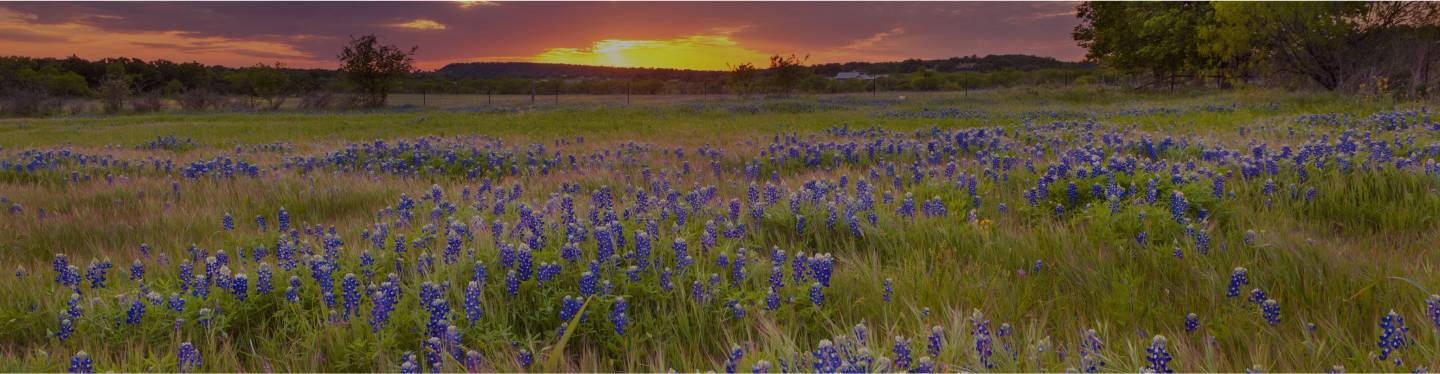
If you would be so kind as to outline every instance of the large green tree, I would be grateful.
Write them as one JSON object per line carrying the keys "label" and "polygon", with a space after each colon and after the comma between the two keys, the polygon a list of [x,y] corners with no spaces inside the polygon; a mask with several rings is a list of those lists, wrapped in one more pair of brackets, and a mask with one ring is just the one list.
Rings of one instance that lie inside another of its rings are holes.
{"label": "large green tree", "polygon": [[1209,65],[1201,51],[1201,29],[1213,21],[1213,8],[1208,2],[1085,2],[1076,9],[1081,22],[1071,34],[1079,45],[1087,49],[1087,60],[1101,63],[1129,73],[1151,73],[1155,79],[1150,84],[1167,83],[1173,85],[1179,77],[1196,77]]}

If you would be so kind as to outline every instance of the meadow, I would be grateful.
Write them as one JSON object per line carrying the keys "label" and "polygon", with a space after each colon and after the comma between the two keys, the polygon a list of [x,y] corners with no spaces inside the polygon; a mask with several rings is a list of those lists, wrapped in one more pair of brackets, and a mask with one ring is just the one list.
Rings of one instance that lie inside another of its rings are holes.
{"label": "meadow", "polygon": [[354,112],[171,113],[0,119],[0,267],[14,272],[0,281],[0,371],[444,372],[595,371],[855,372],[1440,371],[1440,122],[1430,104],[1328,94],[1246,90],[1150,93],[1094,88],[1024,88],[965,93],[814,96],[788,99],[674,98],[633,103],[597,99],[482,106],[483,97],[445,99],[462,104]]}

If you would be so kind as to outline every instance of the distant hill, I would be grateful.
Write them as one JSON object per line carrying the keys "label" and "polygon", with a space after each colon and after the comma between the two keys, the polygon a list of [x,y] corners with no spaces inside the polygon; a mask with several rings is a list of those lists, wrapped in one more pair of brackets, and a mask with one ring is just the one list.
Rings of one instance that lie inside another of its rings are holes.
{"label": "distant hill", "polygon": [[564,77],[569,78],[627,79],[690,80],[710,79],[723,74],[723,72],[656,68],[635,68],[524,62],[473,62],[448,64],[435,72],[440,75],[451,78],[472,79],[517,78],[531,79]]}
{"label": "distant hill", "polygon": [[[436,71],[438,75],[450,78],[473,79],[517,78],[528,79],[568,78],[677,80],[688,81],[713,79],[725,72],[676,69],[612,67],[581,65],[521,62],[472,62],[449,64]],[[985,72],[1006,69],[1029,71],[1044,69],[1091,69],[1094,64],[1060,61],[1053,58],[1027,55],[988,55],[983,57],[972,56],[930,60],[913,59],[889,62],[855,62],[816,64],[808,67],[817,75],[830,76],[846,71],[856,71],[872,74],[895,74],[929,70],[941,72],[968,71]]]}
{"label": "distant hill", "polygon": [[982,57],[972,56],[965,57],[954,57],[947,59],[924,60],[918,59],[911,59],[895,62],[855,62],[816,64],[809,67],[813,72],[820,75],[832,76],[840,72],[855,71],[871,74],[888,74],[909,73],[926,70],[933,70],[939,72],[971,71],[984,72],[1008,69],[1031,71],[1042,69],[1085,69],[1094,68],[1093,64],[1081,62],[1072,62],[1060,61],[1050,57],[1026,55],[987,55]]}

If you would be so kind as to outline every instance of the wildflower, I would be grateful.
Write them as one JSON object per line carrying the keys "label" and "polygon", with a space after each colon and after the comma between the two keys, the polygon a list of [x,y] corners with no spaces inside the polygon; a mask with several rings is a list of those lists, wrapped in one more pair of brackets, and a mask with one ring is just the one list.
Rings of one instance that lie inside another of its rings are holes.
{"label": "wildflower", "polygon": [[779,308],[780,299],[774,288],[770,288],[768,292],[765,299],[766,306],[766,310],[775,310]]}
{"label": "wildflower", "polygon": [[189,342],[185,342],[180,345],[177,354],[178,372],[191,372],[199,369],[202,364],[202,357],[199,351]]}
{"label": "wildflower", "polygon": [[1185,319],[1185,328],[1187,332],[1191,332],[1195,331],[1198,327],[1199,323],[1199,319],[1197,314],[1193,313],[1189,313]]}
{"label": "wildflower", "polygon": [[1262,305],[1263,318],[1271,325],[1275,325],[1279,323],[1280,319],[1280,306],[1276,300],[1272,299],[1266,299]]}
{"label": "wildflower", "polygon": [[911,352],[909,346],[909,339],[907,339],[902,336],[896,336],[894,341],[896,341],[892,349],[895,356],[893,362],[896,368],[903,370],[909,369],[911,361]]}
{"label": "wildflower", "polygon": [[927,348],[927,352],[930,356],[937,357],[939,356],[942,350],[942,340],[944,332],[944,327],[937,325],[932,327],[928,339]]}
{"label": "wildflower", "polygon": [[1170,208],[1173,220],[1180,224],[1185,224],[1185,211],[1189,208],[1189,203],[1181,192],[1177,190],[1172,193]]}
{"label": "wildflower", "polygon": [[480,304],[481,300],[482,289],[478,282],[474,281],[469,281],[465,289],[464,296],[464,305],[470,322],[475,324],[483,315],[483,311]]}
{"label": "wildflower", "polygon": [[596,293],[597,277],[595,273],[588,271],[583,273],[582,273],[580,281],[580,292],[583,297],[590,297]]}
{"label": "wildflower", "polygon": [[509,296],[514,297],[518,295],[520,280],[517,276],[516,270],[512,269],[507,271],[506,278],[506,291]]}
{"label": "wildflower", "polygon": [[71,318],[62,318],[55,334],[59,339],[62,343],[63,342],[68,339],[69,336],[73,334],[74,330],[74,324]]}
{"label": "wildflower", "polygon": [[[1379,356],[1379,360],[1386,360],[1396,350],[1402,349],[1409,345],[1410,339],[1408,335],[1409,329],[1404,324],[1403,318],[1392,309],[1386,316],[1382,317],[1380,324],[1381,334],[1378,344],[1380,349]],[[1397,359],[1397,366],[1400,361]]]}
{"label": "wildflower", "polygon": [[1162,335],[1156,335],[1153,339],[1151,345],[1146,349],[1147,355],[1146,359],[1151,364],[1143,368],[1143,371],[1157,373],[1169,373],[1174,372],[1167,366],[1172,359],[1171,355],[1166,348],[1166,338]]}
{"label": "wildflower", "polygon": [[622,297],[617,299],[612,305],[611,312],[609,318],[612,323],[617,334],[623,336],[625,327],[627,326],[629,321],[626,312],[628,305],[624,298]]}
{"label": "wildflower", "polygon": [[234,227],[234,221],[232,217],[229,213],[225,213],[222,219],[222,226],[225,231],[233,231]]}
{"label": "wildflower", "polygon": [[982,364],[988,369],[992,369],[994,366],[989,359],[993,352],[993,342],[988,328],[989,322],[978,309],[974,309],[970,320],[971,328],[971,335],[974,339],[974,348],[979,356]]}
{"label": "wildflower", "polygon": [[245,301],[248,295],[248,279],[246,275],[241,273],[234,276],[231,281],[231,285],[230,289],[232,294],[237,300],[242,302]]}
{"label": "wildflower", "polygon": [[89,354],[84,351],[79,351],[71,358],[69,372],[72,373],[93,373],[94,371],[92,359]]}
{"label": "wildflower", "polygon": [[1249,284],[1248,277],[1248,270],[1242,267],[1238,267],[1233,270],[1230,283],[1227,289],[1227,297],[1234,297],[1240,295],[1240,286]]}
{"label": "wildflower", "polygon": [[886,278],[883,282],[882,300],[887,303],[891,301],[891,297],[893,293],[893,282],[891,278]]}
{"label": "wildflower", "polygon": [[529,369],[533,365],[534,359],[533,353],[527,349],[521,349],[518,354],[516,359],[518,364],[525,369]]}
{"label": "wildflower", "polygon": [[814,282],[811,286],[809,296],[812,302],[817,308],[821,306],[824,300],[824,295],[822,291],[821,284],[818,282]]}
{"label": "wildflower", "polygon": [[1096,330],[1091,329],[1086,332],[1085,337],[1081,342],[1081,367],[1084,372],[1089,373],[1093,373],[1098,372],[1098,368],[1105,365],[1103,358],[1100,354],[1103,348],[1103,343]]}
{"label": "wildflower", "polygon": [[1427,304],[1426,313],[1427,317],[1432,321],[1437,329],[1440,329],[1440,295],[1432,294],[1426,300],[1426,306]]}
{"label": "wildflower", "polygon": [[1259,288],[1254,288],[1251,292],[1250,301],[1257,304],[1262,304],[1268,299],[1267,295],[1264,291]]}
{"label": "wildflower", "polygon": [[131,325],[139,325],[145,313],[146,305],[137,297],[133,302],[129,310],[127,311],[126,324]]}

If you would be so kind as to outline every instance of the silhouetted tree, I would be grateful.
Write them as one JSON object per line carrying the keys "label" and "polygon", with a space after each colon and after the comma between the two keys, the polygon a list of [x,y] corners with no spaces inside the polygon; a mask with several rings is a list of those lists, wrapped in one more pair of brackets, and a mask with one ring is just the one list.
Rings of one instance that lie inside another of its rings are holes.
{"label": "silhouetted tree", "polygon": [[381,45],[374,34],[353,38],[349,44],[344,47],[338,58],[342,63],[339,70],[362,92],[361,105],[368,107],[376,107],[383,106],[390,91],[396,87],[401,79],[415,71],[413,55],[418,47],[412,47],[407,51],[392,45]]}

